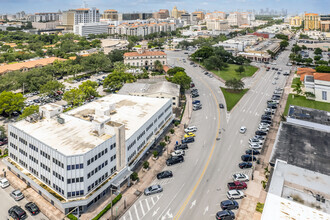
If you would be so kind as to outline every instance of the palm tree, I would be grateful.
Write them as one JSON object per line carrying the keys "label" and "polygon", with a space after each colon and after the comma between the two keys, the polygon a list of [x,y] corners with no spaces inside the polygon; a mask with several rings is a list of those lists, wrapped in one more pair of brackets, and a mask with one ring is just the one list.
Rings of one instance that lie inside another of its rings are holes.
{"label": "palm tree", "polygon": [[161,73],[163,72],[163,67],[162,63],[158,60],[157,59],[154,63],[154,66],[155,70],[156,70]]}
{"label": "palm tree", "polygon": [[302,85],[300,81],[297,83],[296,83],[294,88],[293,91],[295,91],[297,94],[298,96],[301,92],[302,94]]}
{"label": "palm tree", "polygon": [[232,89],[236,91],[239,91],[243,89],[245,84],[244,83],[242,80],[234,78],[235,79],[228,80],[225,82],[225,86]]}

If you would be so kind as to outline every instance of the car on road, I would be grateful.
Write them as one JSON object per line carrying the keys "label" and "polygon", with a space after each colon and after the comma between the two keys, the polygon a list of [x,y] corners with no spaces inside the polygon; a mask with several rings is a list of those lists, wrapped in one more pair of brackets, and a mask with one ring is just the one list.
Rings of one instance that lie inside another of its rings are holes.
{"label": "car on road", "polygon": [[194,137],[188,137],[181,140],[181,142],[182,144],[187,143],[191,143],[195,141]]}
{"label": "car on road", "polygon": [[234,199],[243,199],[245,197],[244,193],[240,190],[229,190],[227,193],[227,198],[231,200]]}
{"label": "car on road", "polygon": [[25,209],[30,212],[31,215],[36,215],[40,213],[40,210],[36,204],[32,202],[30,202],[25,205]]}
{"label": "car on road", "polygon": [[199,94],[198,93],[194,93],[193,95],[192,93],[192,98],[194,98],[199,97]]}
{"label": "car on road", "polygon": [[28,217],[27,216],[27,215],[25,211],[20,207],[16,205],[12,207],[8,210],[8,215],[14,219],[17,220],[15,219],[19,220],[22,220]]}
{"label": "car on road", "polygon": [[290,75],[290,73],[288,72],[284,72],[283,75],[286,76]]}
{"label": "car on road", "polygon": [[245,126],[241,126],[240,130],[238,131],[242,134],[244,134],[246,132],[247,128]]}
{"label": "car on road", "polygon": [[239,163],[239,168],[244,169],[251,168],[252,167],[252,163],[248,162],[241,162],[243,163]]}
{"label": "car on road", "polygon": [[252,149],[261,149],[262,147],[262,143],[249,143],[249,147]]}
{"label": "car on road", "polygon": [[256,131],[255,134],[256,135],[262,136],[266,136],[268,134],[266,132],[260,131]]}
{"label": "car on road", "polygon": [[184,162],[184,158],[181,154],[181,156],[172,156],[168,159],[166,161],[166,165],[169,166],[179,163],[180,163]]}
{"label": "car on road", "polygon": [[202,104],[200,103],[198,104],[194,104],[193,107],[198,108],[198,107],[202,107]]}
{"label": "car on road", "polygon": [[202,106],[200,105],[198,106],[194,105],[193,107],[193,111],[196,111],[202,109]]}
{"label": "car on road", "polygon": [[248,175],[241,173],[237,173],[232,176],[233,177],[233,181],[239,181],[248,182],[249,180],[249,179]]}
{"label": "car on road", "polygon": [[267,127],[259,126],[257,130],[259,131],[268,132],[269,130],[269,128]]}
{"label": "car on road", "polygon": [[15,190],[11,192],[10,196],[13,198],[14,198],[15,201],[18,201],[24,198],[24,197],[23,193],[19,190]]}
{"label": "car on road", "polygon": [[203,73],[206,75],[210,74],[206,71]]}
{"label": "car on road", "polygon": [[238,201],[232,200],[225,200],[220,203],[220,208],[221,206],[222,210],[229,210],[238,209],[239,207],[238,203],[236,202]]}
{"label": "car on road", "polygon": [[9,186],[10,185],[9,181],[5,178],[2,178],[0,181],[0,186],[1,188],[5,188]]}
{"label": "car on road", "polygon": [[173,176],[173,175],[172,171],[166,170],[164,171],[163,171],[157,174],[157,179],[161,179],[174,177]]}
{"label": "car on road", "polygon": [[151,195],[157,193],[159,193],[163,191],[163,188],[159,185],[153,185],[149,187],[144,190],[144,195]]}
{"label": "car on road", "polygon": [[191,126],[187,127],[184,131],[187,133],[192,132],[196,132],[197,131],[197,127],[195,126]]}
{"label": "car on road", "polygon": [[187,150],[188,149],[188,145],[186,143],[184,144],[175,145],[174,150]]}
{"label": "car on road", "polygon": [[231,220],[235,219],[235,215],[232,211],[228,210],[225,210],[217,212],[216,217],[217,220]]}
{"label": "car on road", "polygon": [[219,105],[219,108],[224,108],[224,106],[221,102]]}
{"label": "car on road", "polygon": [[236,189],[238,190],[243,189],[247,189],[247,184],[245,182],[235,181],[233,182],[229,182],[227,185],[228,189],[231,190]]}
{"label": "car on road", "polygon": [[249,162],[252,161],[253,158],[253,161],[256,161],[256,157],[255,156],[251,157],[253,156],[251,155],[245,154],[247,155],[242,155],[241,158],[241,160],[245,162]]}
{"label": "car on road", "polygon": [[188,134],[187,132],[184,136],[184,138],[195,137],[196,135],[194,133],[190,132]]}
{"label": "car on road", "polygon": [[259,155],[260,153],[261,152],[255,149],[249,149],[244,152],[248,155]]}
{"label": "car on road", "polygon": [[257,144],[262,143],[262,140],[255,138],[250,138],[248,143],[250,144],[257,143]]}
{"label": "car on road", "polygon": [[171,155],[172,156],[184,156],[185,155],[185,151],[183,150],[176,150],[172,152]]}
{"label": "car on road", "polygon": [[192,101],[193,106],[195,104],[200,104],[201,103],[200,100],[196,100]]}

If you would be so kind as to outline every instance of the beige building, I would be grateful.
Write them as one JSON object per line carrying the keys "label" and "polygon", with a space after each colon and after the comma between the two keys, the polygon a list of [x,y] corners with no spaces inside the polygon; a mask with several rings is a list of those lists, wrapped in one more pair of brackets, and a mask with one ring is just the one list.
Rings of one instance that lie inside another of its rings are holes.
{"label": "beige building", "polygon": [[290,20],[290,26],[296,27],[300,27],[302,24],[302,18],[299,16],[293,16],[295,17],[291,17]]}
{"label": "beige building", "polygon": [[307,48],[308,49],[313,49],[313,50],[317,48],[319,48],[323,50],[324,51],[328,51],[328,50],[330,47],[330,41],[328,40],[298,40],[297,45],[301,47],[301,46],[305,45]]}
{"label": "beige building", "polygon": [[61,26],[59,27],[63,27],[66,30],[73,30],[74,20],[75,11],[74,10],[70,10],[68,11],[64,11],[62,14]]}
{"label": "beige building", "polygon": [[169,11],[166,9],[161,9],[157,12],[153,13],[153,18],[158,19],[165,19],[169,17]]}
{"label": "beige building", "polygon": [[226,13],[224,12],[219,11],[215,11],[211,13],[207,13],[205,16],[205,19],[218,19],[222,20],[226,19]]}
{"label": "beige building", "polygon": [[192,13],[195,17],[196,15],[197,20],[204,20],[205,19],[205,15],[203,11],[197,11]]}
{"label": "beige building", "polygon": [[228,21],[227,20],[213,19],[206,19],[206,25],[208,30],[227,30],[229,28],[228,23]]}
{"label": "beige building", "polygon": [[320,18],[319,14],[311,13],[308,13],[304,14],[304,30],[316,30],[320,29]]}
{"label": "beige building", "polygon": [[186,11],[184,10],[178,10],[176,6],[174,6],[173,10],[172,8],[171,17],[173,18],[177,18],[175,19],[181,18],[182,13],[183,14],[186,14]]}
{"label": "beige building", "polygon": [[304,81],[305,89],[306,92],[310,92],[314,94],[315,94],[315,100],[318,101],[330,103],[330,73],[313,73],[313,75],[305,75]]}
{"label": "beige building", "polygon": [[118,20],[118,12],[116,10],[112,9],[107,9],[109,10],[105,10],[102,16],[103,19],[108,19],[114,21]]}

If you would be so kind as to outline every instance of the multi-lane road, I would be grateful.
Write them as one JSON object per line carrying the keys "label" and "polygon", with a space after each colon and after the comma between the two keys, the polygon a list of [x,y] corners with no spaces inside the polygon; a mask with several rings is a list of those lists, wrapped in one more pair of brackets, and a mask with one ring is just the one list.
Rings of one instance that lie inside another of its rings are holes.
{"label": "multi-lane road", "polygon": [[[253,136],[266,106],[266,102],[272,95],[275,88],[284,86],[287,76],[279,75],[279,80],[274,79],[278,72],[273,70],[267,71],[260,65],[260,69],[254,77],[245,80],[246,86],[250,89],[229,114],[225,109],[220,109],[218,103],[226,104],[218,86],[224,86],[219,80],[204,75],[202,68],[190,66],[189,62],[181,62],[188,57],[182,52],[167,52],[169,64],[184,67],[187,73],[193,80],[199,91],[200,97],[196,98],[202,102],[203,108],[193,112],[190,124],[198,127],[196,134],[196,142],[189,144],[184,163],[164,168],[173,172],[174,177],[167,180],[154,180],[153,184],[160,184],[165,189],[162,193],[151,196],[141,196],[127,211],[120,219],[125,220],[158,219],[214,219],[216,214],[220,209],[220,202],[226,199],[227,183],[234,173],[241,172],[251,175],[251,169],[242,171],[238,166],[241,156],[248,147],[248,139]],[[285,66],[288,61],[289,51],[284,51],[275,62],[277,63],[276,67],[288,72],[290,67]],[[238,129],[242,126],[246,126],[248,131],[244,134],[240,134]],[[216,140],[218,136],[221,140]]]}

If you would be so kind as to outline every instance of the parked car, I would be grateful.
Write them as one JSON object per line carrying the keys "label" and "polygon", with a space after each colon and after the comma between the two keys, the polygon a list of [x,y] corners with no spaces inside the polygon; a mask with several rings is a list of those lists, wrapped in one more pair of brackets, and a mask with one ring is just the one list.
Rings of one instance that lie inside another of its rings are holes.
{"label": "parked car", "polygon": [[253,155],[251,154],[255,155],[259,155],[260,153],[261,152],[255,149],[249,149],[244,152],[248,155]]}
{"label": "parked car", "polygon": [[202,106],[201,105],[197,106],[194,105],[193,107],[193,111],[196,111],[202,109]]}
{"label": "parked car", "polygon": [[262,140],[256,138],[253,138],[249,139],[249,144],[258,143],[256,144],[262,143]]}
{"label": "parked car", "polygon": [[149,187],[144,190],[144,193],[146,196],[149,195],[162,192],[163,190],[161,186],[159,185],[153,185]]}
{"label": "parked car", "polygon": [[261,127],[259,126],[257,130],[259,131],[268,132],[269,130],[269,128],[267,127]]}
{"label": "parked car", "polygon": [[262,147],[262,143],[249,143],[249,147],[252,149],[261,149]]}
{"label": "parked car", "polygon": [[163,171],[157,174],[157,179],[161,179],[173,177],[173,175],[172,171],[166,170],[164,171]]}
{"label": "parked car", "polygon": [[169,166],[179,163],[180,163],[184,162],[184,158],[181,154],[181,156],[173,156],[166,160],[166,165]]}
{"label": "parked car", "polygon": [[8,215],[14,219],[21,220],[27,218],[27,215],[25,211],[20,207],[16,205],[12,207],[8,210]]}
{"label": "parked car", "polygon": [[175,145],[174,150],[187,150],[188,149],[188,145],[186,143],[184,144]]}
{"label": "parked car", "polygon": [[15,191],[11,192],[10,196],[13,197],[15,201],[18,201],[24,198],[24,197],[23,193],[19,190],[13,190]]}
{"label": "parked car", "polygon": [[191,143],[195,141],[194,137],[188,137],[186,138],[185,138],[182,140],[181,141],[182,144],[187,143]]}
{"label": "parked car", "polygon": [[245,126],[241,126],[240,130],[238,131],[242,134],[244,134],[246,132],[247,128]]}
{"label": "parked car", "polygon": [[189,132],[185,134],[184,137],[185,138],[194,137],[197,135],[193,134],[195,133]]}
{"label": "parked car", "polygon": [[197,127],[195,126],[190,126],[186,128],[185,131],[187,133],[192,132],[196,132],[197,131]]}
{"label": "parked car", "polygon": [[225,210],[217,212],[216,217],[217,220],[231,220],[235,219],[235,215],[232,211],[228,210]]}
{"label": "parked car", "polygon": [[220,207],[224,210],[229,210],[238,209],[239,207],[238,203],[236,202],[238,201],[232,200],[225,200],[220,203]]}
{"label": "parked car", "polygon": [[265,136],[268,134],[265,132],[261,131],[257,131],[256,130],[255,135]]}
{"label": "parked car", "polygon": [[232,176],[234,181],[242,181],[246,182],[250,180],[249,179],[248,175],[241,173],[237,173]]}
{"label": "parked car", "polygon": [[41,212],[40,211],[40,210],[36,204],[32,202],[30,202],[25,205],[25,209],[30,212],[31,215],[36,215]]}
{"label": "parked car", "polygon": [[172,152],[171,155],[172,156],[184,156],[185,155],[185,151],[183,150],[176,150]]}
{"label": "parked car", "polygon": [[0,186],[1,188],[5,188],[9,186],[10,185],[9,181],[5,178],[2,178],[0,181]]}
{"label": "parked car", "polygon": [[197,94],[192,94],[192,98],[200,97],[199,96],[198,92]]}
{"label": "parked car", "polygon": [[228,189],[231,190],[235,189],[239,190],[240,189],[247,189],[247,184],[245,182],[235,181],[233,182],[229,182],[227,185]]}
{"label": "parked car", "polygon": [[261,120],[270,120],[273,118],[269,115],[262,115]]}
{"label": "parked car", "polygon": [[192,104],[200,104],[201,103],[200,100],[196,100],[192,101]]}
{"label": "parked car", "polygon": [[256,161],[256,157],[255,156],[251,157],[253,156],[251,155],[245,154],[247,155],[243,155],[241,156],[241,160],[245,162],[249,162],[253,160],[254,161]]}
{"label": "parked car", "polygon": [[272,124],[272,121],[271,120],[261,120],[261,123],[270,124],[268,125]]}
{"label": "parked car", "polygon": [[265,140],[265,137],[264,136],[256,135],[252,138],[255,138],[261,140]]}
{"label": "parked car", "polygon": [[219,108],[224,108],[224,106],[221,102],[219,105]]}
{"label": "parked car", "polygon": [[227,193],[227,198],[231,200],[232,199],[243,199],[245,197],[244,193],[240,190],[229,190]]}
{"label": "parked car", "polygon": [[251,168],[252,167],[252,163],[248,162],[243,162],[239,164],[239,168],[244,169]]}

